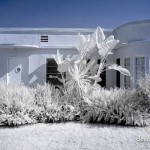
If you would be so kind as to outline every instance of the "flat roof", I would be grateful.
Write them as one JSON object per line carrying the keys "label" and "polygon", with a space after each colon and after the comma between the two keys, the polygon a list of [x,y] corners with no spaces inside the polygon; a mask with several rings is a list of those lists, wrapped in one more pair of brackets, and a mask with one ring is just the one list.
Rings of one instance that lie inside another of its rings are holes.
{"label": "flat roof", "polygon": [[[54,33],[58,33],[56,32],[60,33],[64,33],[62,32],[67,33],[77,33],[81,32],[90,33],[94,32],[96,29],[95,27],[95,29],[91,28],[0,28],[0,33],[13,33],[11,32],[20,33],[18,32],[24,33],[28,32],[33,33],[52,33],[50,32]],[[111,32],[114,30],[110,29],[106,29],[102,28],[103,31],[106,32]]]}

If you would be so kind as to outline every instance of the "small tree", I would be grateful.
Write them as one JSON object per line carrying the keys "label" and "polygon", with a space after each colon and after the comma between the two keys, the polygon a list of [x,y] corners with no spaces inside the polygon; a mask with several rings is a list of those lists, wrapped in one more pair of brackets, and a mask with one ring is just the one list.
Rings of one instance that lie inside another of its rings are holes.
{"label": "small tree", "polygon": [[[64,59],[62,53],[61,55],[58,49],[57,51],[57,55],[53,55],[54,58],[58,66],[57,70],[62,74],[67,71],[69,76],[67,79],[61,80],[63,84],[65,89],[67,89],[67,91],[72,91],[74,88],[81,95],[79,96],[83,96],[83,93],[85,93],[87,87],[90,85],[90,86],[94,84],[94,85],[101,81],[100,75],[103,71],[111,69],[113,69],[117,70],[123,74],[129,76],[131,76],[129,71],[126,69],[116,64],[107,64],[105,63],[107,58],[109,54],[112,54],[112,51],[115,46],[119,43],[119,40],[114,39],[114,36],[112,35],[106,38],[101,28],[99,26],[94,33],[90,35],[84,35],[79,33],[78,36],[78,44],[77,49],[79,53],[76,55],[71,57],[67,57]],[[95,64],[97,58],[92,58],[89,63],[87,63],[87,59],[93,54],[94,54],[97,53],[99,58],[101,59],[99,66],[97,63]],[[91,81],[93,80],[94,82]]]}

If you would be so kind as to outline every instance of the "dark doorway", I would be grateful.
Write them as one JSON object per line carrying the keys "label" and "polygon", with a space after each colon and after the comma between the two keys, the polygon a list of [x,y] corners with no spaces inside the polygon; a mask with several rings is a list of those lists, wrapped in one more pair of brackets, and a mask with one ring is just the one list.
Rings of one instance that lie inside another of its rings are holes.
{"label": "dark doorway", "polygon": [[60,78],[61,78],[61,76],[60,72],[57,71],[57,68],[58,66],[54,59],[47,59],[47,67],[46,82],[49,83],[50,83],[54,85],[62,85],[62,83],[56,78],[52,78],[49,76],[56,76]]}
{"label": "dark doorway", "polygon": [[[118,71],[116,71],[116,86],[120,88],[120,72]],[[119,58],[117,59],[116,60],[116,64],[120,65],[120,58]]]}
{"label": "dark doorway", "polygon": [[[102,72],[100,76],[102,80],[101,82],[98,82],[99,85],[103,87],[106,87],[106,71]],[[98,59],[97,64],[100,64],[100,61],[102,60]],[[87,64],[90,60],[89,58],[87,61]]]}
{"label": "dark doorway", "polygon": [[[103,87],[106,87],[106,71],[105,71],[103,72],[102,72],[100,76],[102,80],[103,81],[99,82],[97,83]],[[98,64],[100,64],[100,60],[101,62],[100,58],[97,63]],[[104,69],[105,69],[105,68],[104,67]]]}

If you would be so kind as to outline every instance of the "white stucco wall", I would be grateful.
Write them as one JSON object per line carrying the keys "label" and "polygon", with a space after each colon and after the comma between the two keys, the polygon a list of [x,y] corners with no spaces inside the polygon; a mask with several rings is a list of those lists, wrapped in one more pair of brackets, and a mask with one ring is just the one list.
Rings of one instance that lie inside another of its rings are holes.
{"label": "white stucco wall", "polygon": [[[0,80],[3,80],[7,82],[8,78],[8,58],[27,58],[28,62],[28,76],[29,74],[28,81],[29,85],[34,85],[35,83],[39,83],[41,84],[45,82],[46,82],[46,62],[48,58],[53,58],[51,54],[56,54],[57,47],[58,49],[59,47],[61,53],[65,56],[69,54],[72,55],[77,54],[78,52],[75,47],[77,46],[77,36],[79,32],[83,33],[84,34],[90,34],[94,32],[94,30],[77,29],[71,29],[59,30],[45,29],[39,30],[41,29],[30,30],[30,31],[26,29],[5,29],[1,29],[0,36],[0,54],[1,52],[0,59]],[[40,39],[42,35],[47,35],[48,37],[48,42],[41,42],[41,39]],[[35,45],[39,47],[40,48],[25,48],[24,45]],[[106,84],[108,86],[112,85],[112,80],[108,80]],[[106,37],[110,32],[106,31]],[[107,75],[107,78],[110,73],[110,71]]]}
{"label": "white stucco wall", "polygon": [[41,47],[46,46],[53,46],[58,47],[56,46],[61,47],[67,46],[66,47],[70,46],[74,47],[77,46],[77,35],[48,35],[48,42],[47,43],[45,42],[42,43],[41,41],[40,44]]}
{"label": "white stucco wall", "polygon": [[39,35],[37,34],[0,34],[0,44],[24,44],[39,45]]}
{"label": "white stucco wall", "polygon": [[[40,47],[66,47],[70,46],[74,47],[77,46],[77,35],[48,35],[48,42],[42,42],[40,41],[41,37],[41,34],[0,34],[0,44],[4,44],[3,45],[7,44],[10,45],[8,44],[29,45],[36,45]],[[43,34],[46,35],[48,34]]]}
{"label": "white stucco wall", "polygon": [[[0,56],[0,80],[3,80],[7,82],[7,69],[8,61],[7,63],[8,58],[28,58],[28,63],[29,67],[28,71],[29,77],[29,84],[33,85],[33,84],[37,83],[42,84],[45,82],[46,82],[46,62],[47,58],[53,58],[52,55],[52,54],[56,54],[56,49],[48,49],[50,50],[44,49],[20,49],[0,49],[0,53],[4,54]],[[68,49],[66,50],[62,49],[60,50],[64,55],[65,57],[69,52],[71,55],[76,54],[77,54],[77,50],[73,49]]]}
{"label": "white stucco wall", "polygon": [[[52,58],[52,54],[56,54],[56,50],[59,49],[65,55],[69,54],[73,55],[78,53],[75,47],[77,46],[77,36],[79,32],[86,34],[90,34],[95,31],[92,29],[0,29],[0,80],[3,80],[7,81],[7,75],[8,69],[7,71],[8,66],[7,61],[9,57],[17,57],[15,58],[23,57],[27,58],[29,66],[28,70],[29,76],[29,84],[42,83],[46,82],[46,62],[47,58]],[[111,31],[105,31],[106,36],[113,34],[115,38],[120,40],[119,44],[113,51],[114,54],[108,56],[107,63],[111,62],[116,64],[116,59],[120,58],[120,65],[124,67],[124,58],[131,58],[131,74],[134,79],[135,69],[135,57],[140,56],[144,56],[146,61],[146,73],[150,72],[150,21],[139,21],[137,22],[129,23],[121,26],[117,28],[111,33]],[[116,85],[116,71],[110,70],[106,72],[106,88],[115,87]],[[40,42],[41,35],[48,35],[48,42]],[[121,75],[121,87],[125,86],[124,85],[124,77],[125,76]],[[24,45],[29,45],[29,47],[25,48]],[[38,47],[30,47],[30,46],[34,45]],[[11,46],[14,44],[16,46]],[[133,84],[130,85],[133,87]]]}
{"label": "white stucco wall", "polygon": [[[29,81],[29,85],[33,85],[37,83],[42,84],[45,82],[46,82],[46,60],[49,58],[53,58],[52,54],[56,54],[56,49],[21,49],[21,50],[17,48],[18,49],[0,49],[0,53],[4,54],[0,56],[0,69],[1,67],[0,74],[0,80],[3,80],[7,82],[8,64],[8,58],[28,58],[28,63],[29,69],[28,67]],[[106,76],[107,80],[106,81],[106,88],[113,87],[114,81],[114,71],[107,71]],[[78,53],[79,52],[75,49],[60,49],[60,52],[66,56],[69,54],[73,55]],[[113,58],[112,55],[108,57],[108,62],[113,62]]]}

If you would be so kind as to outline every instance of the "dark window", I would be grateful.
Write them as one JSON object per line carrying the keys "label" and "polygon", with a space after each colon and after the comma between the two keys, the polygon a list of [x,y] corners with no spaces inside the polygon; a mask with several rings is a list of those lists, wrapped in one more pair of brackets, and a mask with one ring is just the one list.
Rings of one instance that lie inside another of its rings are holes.
{"label": "dark window", "polygon": [[[106,71],[102,72],[100,76],[102,80],[102,81],[97,84],[101,85],[102,87],[106,87]],[[101,62],[100,58],[97,63],[98,64],[100,64],[100,60]],[[105,68],[104,67],[104,69],[105,69]]]}
{"label": "dark window", "polygon": [[41,42],[48,42],[48,36],[41,36]]}
{"label": "dark window", "polygon": [[[97,83],[103,87],[106,87],[106,71],[105,71],[103,72],[102,72],[100,76],[102,80],[103,81],[99,82]],[[100,64],[100,61],[102,60],[98,59],[97,64]],[[90,60],[89,58],[87,61],[87,64]]]}
{"label": "dark window", "polygon": [[[116,86],[119,87],[120,87],[120,72],[118,71],[116,71]],[[116,64],[120,65],[120,59],[119,57],[116,61]]]}
{"label": "dark window", "polygon": [[136,57],[135,60],[135,81],[136,81],[142,77],[146,76],[145,75],[145,57]]}
{"label": "dark window", "polygon": [[47,71],[46,78],[46,82],[49,83],[56,85],[62,85],[62,84],[58,79],[54,78],[50,78],[50,76],[56,76],[60,78],[61,78],[61,76],[60,72],[57,71],[57,68],[58,66],[54,59],[47,59]]}

